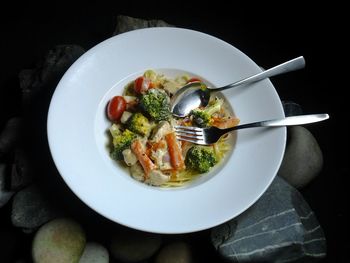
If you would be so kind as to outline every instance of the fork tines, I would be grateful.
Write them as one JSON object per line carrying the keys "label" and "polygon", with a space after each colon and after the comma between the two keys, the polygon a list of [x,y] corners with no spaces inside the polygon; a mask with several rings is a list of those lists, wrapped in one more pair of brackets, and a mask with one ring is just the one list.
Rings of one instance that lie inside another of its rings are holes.
{"label": "fork tines", "polygon": [[187,141],[192,143],[203,144],[204,137],[202,129],[197,127],[183,126],[174,126],[176,134],[178,140]]}

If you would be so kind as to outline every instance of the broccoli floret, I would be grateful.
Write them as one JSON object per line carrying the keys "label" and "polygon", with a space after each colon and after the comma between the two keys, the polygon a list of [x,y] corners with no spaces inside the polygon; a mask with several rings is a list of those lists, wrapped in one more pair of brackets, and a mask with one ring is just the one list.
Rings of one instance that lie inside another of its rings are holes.
{"label": "broccoli floret", "polygon": [[152,128],[152,127],[149,121],[143,114],[138,112],[133,114],[132,115],[128,120],[126,124],[126,126],[129,130],[138,134],[142,136],[144,136],[148,137]]}
{"label": "broccoli floret", "polygon": [[197,146],[192,146],[187,152],[185,161],[186,167],[192,170],[196,171],[200,173],[204,173],[209,171],[211,167],[212,167],[217,163],[217,159],[212,147],[205,146],[201,146],[195,145]]}
{"label": "broccoli floret", "polygon": [[113,149],[111,153],[111,157],[116,160],[123,160],[123,156],[122,152],[126,149],[129,148],[133,140],[137,137],[135,133],[127,129],[126,129],[121,133],[113,136]]}
{"label": "broccoli floret", "polygon": [[221,108],[223,104],[223,100],[218,98],[214,98],[216,99],[210,103],[203,109],[198,108],[191,111],[191,114],[195,123],[199,126],[202,127],[210,126],[210,123],[212,119],[212,115],[216,112],[220,111]]}
{"label": "broccoli floret", "polygon": [[158,89],[149,89],[145,94],[141,96],[140,104],[143,110],[154,120],[158,122],[164,120],[168,120],[170,116],[170,99],[167,94],[163,91]]}

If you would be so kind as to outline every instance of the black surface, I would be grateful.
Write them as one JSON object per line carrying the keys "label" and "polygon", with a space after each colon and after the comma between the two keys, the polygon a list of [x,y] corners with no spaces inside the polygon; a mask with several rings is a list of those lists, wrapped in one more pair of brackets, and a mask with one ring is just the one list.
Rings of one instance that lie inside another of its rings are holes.
{"label": "black surface", "polygon": [[[342,68],[347,67],[345,45],[346,25],[342,7],[334,5],[316,6],[306,6],[292,1],[282,5],[265,7],[261,5],[252,9],[253,3],[245,5],[234,2],[233,6],[206,4],[199,5],[176,2],[156,2],[141,4],[131,2],[122,6],[118,3],[107,5],[98,4],[76,8],[69,5],[49,3],[42,11],[37,7],[19,5],[2,9],[1,27],[0,123],[1,129],[9,117],[23,114],[19,98],[20,94],[17,76],[21,69],[34,67],[36,62],[53,46],[59,44],[77,44],[88,49],[111,36],[115,26],[116,15],[121,14],[142,18],[162,19],[176,26],[194,29],[213,35],[230,43],[245,53],[258,64],[266,68],[300,55],[305,57],[307,66],[304,70],[273,78],[272,80],[282,100],[289,100],[297,102],[302,106],[304,113],[329,113],[331,117],[329,121],[308,127],[319,143],[324,155],[324,168],[320,176],[301,192],[316,214],[325,232],[328,244],[328,257],[321,262],[347,262],[347,253],[350,249],[349,232],[349,218],[346,214],[349,197],[347,189],[346,178],[349,174],[348,158],[349,138],[343,123],[350,118],[343,112],[347,110],[345,93],[348,88],[347,75],[342,75]],[[11,226],[8,216],[9,205],[0,210],[0,229]],[[20,244],[20,252],[26,253],[30,242],[30,238]],[[199,242],[198,237],[194,236],[194,241]],[[0,244],[0,251],[5,245]]]}

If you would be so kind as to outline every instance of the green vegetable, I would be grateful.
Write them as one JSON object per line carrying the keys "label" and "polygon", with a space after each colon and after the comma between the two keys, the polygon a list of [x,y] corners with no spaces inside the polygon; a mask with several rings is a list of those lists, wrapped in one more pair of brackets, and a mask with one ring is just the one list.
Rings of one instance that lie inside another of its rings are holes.
{"label": "green vegetable", "polygon": [[170,99],[167,94],[163,91],[158,89],[149,89],[145,94],[141,96],[140,104],[143,110],[154,120],[158,122],[164,120],[168,120],[171,114],[170,113]]}
{"label": "green vegetable", "polygon": [[122,133],[116,134],[112,134],[113,138],[113,149],[111,153],[111,157],[116,160],[123,160],[123,156],[122,152],[126,149],[129,148],[133,140],[137,137],[135,133],[127,129],[125,129]]}
{"label": "green vegetable", "polygon": [[192,110],[190,114],[193,116],[193,119],[196,124],[201,127],[211,126],[210,125],[210,123],[212,119],[212,115],[216,112],[220,111],[224,101],[222,99],[216,98],[215,99],[215,100],[208,104],[204,109],[200,109],[200,108]]}
{"label": "green vegetable", "polygon": [[133,132],[134,132],[142,136],[144,136],[148,137],[151,131],[152,127],[148,119],[141,113],[138,112],[133,114],[132,115],[128,120],[126,124],[126,127]]}
{"label": "green vegetable", "polygon": [[213,148],[208,146],[201,146],[195,145],[197,146],[192,146],[188,151],[186,155],[185,164],[188,169],[196,171],[200,173],[204,173],[209,171],[211,167],[212,167],[217,163],[217,159],[215,154]]}

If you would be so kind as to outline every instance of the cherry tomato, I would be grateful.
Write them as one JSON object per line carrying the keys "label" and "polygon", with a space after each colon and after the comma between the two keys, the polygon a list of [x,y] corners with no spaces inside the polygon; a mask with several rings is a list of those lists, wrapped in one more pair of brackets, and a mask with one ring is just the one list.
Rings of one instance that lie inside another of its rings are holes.
{"label": "cherry tomato", "polygon": [[126,104],[127,104],[125,100],[122,96],[114,96],[109,102],[107,108],[107,112],[108,118],[112,121],[116,122],[119,121],[122,115],[126,108]]}
{"label": "cherry tomato", "polygon": [[201,82],[201,79],[197,78],[190,78],[187,82],[187,83],[196,82]]}
{"label": "cherry tomato", "polygon": [[142,76],[141,76],[136,79],[135,78],[134,84],[134,88],[136,93],[140,94],[144,93],[149,89],[151,85],[151,81],[149,79]]}

